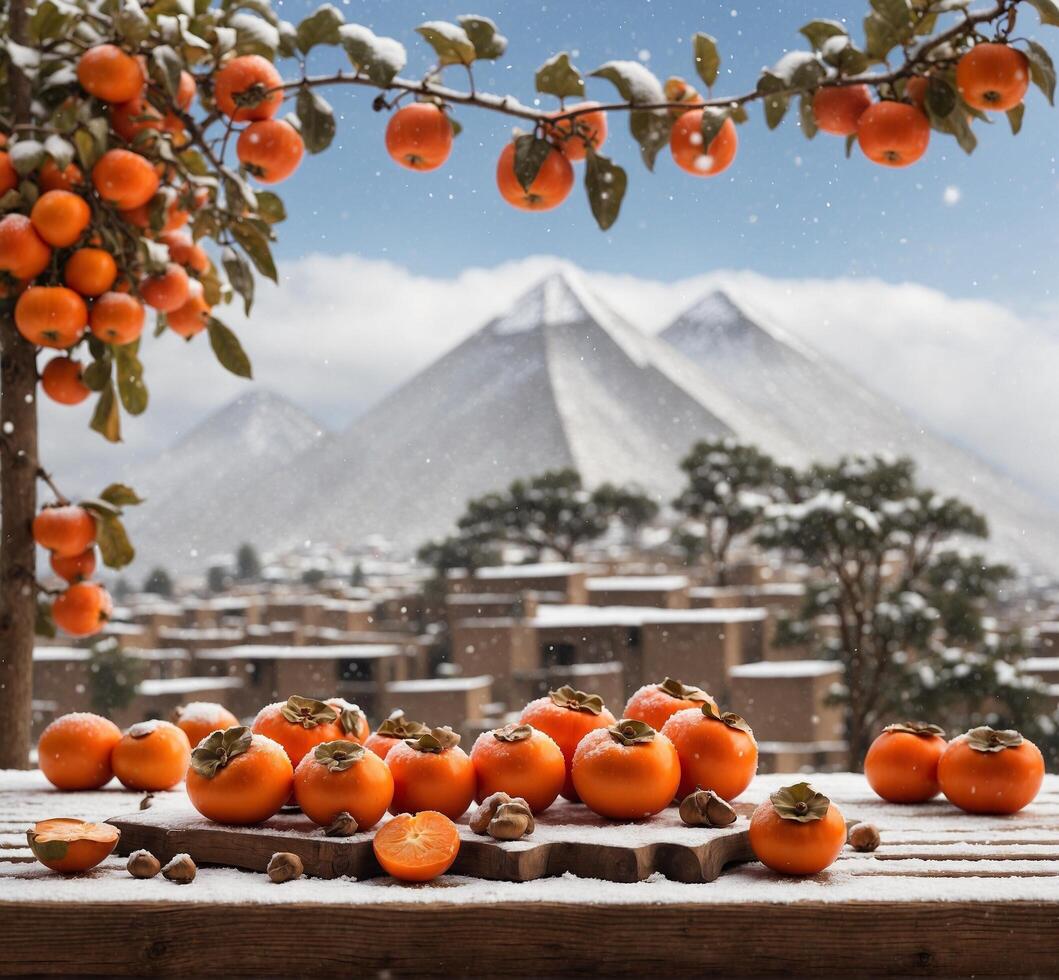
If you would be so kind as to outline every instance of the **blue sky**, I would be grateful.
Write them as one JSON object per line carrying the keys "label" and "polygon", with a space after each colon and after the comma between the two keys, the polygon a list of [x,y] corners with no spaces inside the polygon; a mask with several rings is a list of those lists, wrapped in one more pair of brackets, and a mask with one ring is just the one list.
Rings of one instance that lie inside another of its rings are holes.
{"label": "blue sky", "polygon": [[[452,275],[467,267],[547,253],[572,259],[586,268],[672,280],[717,269],[751,269],[772,276],[876,276],[891,282],[916,281],[935,285],[950,294],[989,298],[1025,313],[1051,307],[1055,299],[1049,262],[1057,244],[1056,114],[1033,89],[1022,134],[1015,139],[1002,116],[993,127],[978,125],[980,148],[969,158],[949,139],[935,134],[926,159],[905,171],[888,171],[855,156],[846,161],[840,137],[803,138],[792,114],[777,132],[768,132],[757,108],[740,132],[740,150],[732,169],[717,178],[699,179],[677,170],[664,150],[654,175],[647,173],[621,119],[615,119],[606,150],[630,172],[630,187],[619,223],[606,235],[595,229],[579,184],[564,206],[548,214],[517,213],[498,198],[493,177],[496,156],[510,134],[513,120],[467,108],[456,113],[465,128],[446,167],[429,175],[406,172],[388,160],[382,143],[386,116],[374,114],[364,89],[339,88],[326,93],[340,117],[338,137],[329,152],[308,160],[281,189],[293,218],[283,227],[277,253],[288,260],[311,252],[350,253],[391,260],[421,274]],[[444,0],[429,4],[370,1],[340,4],[348,19],[399,39],[409,48],[408,76],[428,67],[431,52],[412,30],[421,22],[471,12],[492,16],[511,41],[504,59],[478,66],[478,87],[532,99],[532,73],[549,55],[568,49],[585,72],[612,58],[641,58],[661,79],[676,73],[693,79],[689,35],[700,29],[717,36],[724,61],[717,92],[741,92],[752,87],[757,71],[802,42],[796,28],[811,18],[854,16],[858,36],[862,4],[822,0],[813,3],[727,4],[640,0],[634,2],[524,3],[493,1],[477,8]],[[1059,31],[1039,27],[1035,13],[1026,7],[1016,32],[1056,45]],[[342,64],[339,53],[318,48],[312,55],[313,70],[324,71]],[[300,0],[280,3],[281,16],[296,21],[316,5]],[[603,80],[589,80],[589,97],[609,98],[614,90]],[[454,86],[460,84],[459,69],[450,69]]]}

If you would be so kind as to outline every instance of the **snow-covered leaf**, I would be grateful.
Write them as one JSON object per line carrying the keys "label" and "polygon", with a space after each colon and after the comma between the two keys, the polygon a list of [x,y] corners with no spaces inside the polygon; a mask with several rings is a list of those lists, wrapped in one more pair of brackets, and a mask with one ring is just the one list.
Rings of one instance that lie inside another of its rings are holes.
{"label": "snow-covered leaf", "polygon": [[377,36],[369,29],[360,25],[346,24],[339,29],[340,41],[351,62],[357,70],[365,73],[371,81],[378,85],[387,86],[405,66],[407,58],[404,46],[393,38]]}
{"label": "snow-covered leaf", "polygon": [[536,90],[541,93],[555,96],[561,98],[582,96],[585,90],[583,76],[571,63],[567,52],[561,52],[544,63],[537,71],[535,77]]}
{"label": "snow-covered leaf", "polygon": [[469,65],[476,59],[475,47],[464,28],[444,21],[429,21],[416,28],[416,32],[420,34],[434,50],[438,57],[440,65],[460,64]]}
{"label": "snow-covered leaf", "polygon": [[297,47],[304,54],[308,53],[314,46],[322,44],[331,45],[338,44],[340,40],[339,30],[344,23],[344,17],[338,9],[330,4],[325,4],[297,25]]}
{"label": "snow-covered leaf", "polygon": [[499,33],[496,25],[490,18],[476,15],[461,15],[457,19],[460,25],[464,30],[473,45],[478,59],[493,60],[500,57],[507,48],[508,40],[505,36]]}

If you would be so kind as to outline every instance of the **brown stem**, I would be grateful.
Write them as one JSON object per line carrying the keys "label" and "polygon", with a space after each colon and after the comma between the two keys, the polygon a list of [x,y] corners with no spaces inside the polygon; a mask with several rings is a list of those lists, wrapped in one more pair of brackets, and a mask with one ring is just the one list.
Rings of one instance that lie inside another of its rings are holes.
{"label": "brown stem", "polygon": [[[0,317],[0,425],[6,436],[0,467],[0,768],[28,768],[31,737],[32,671],[36,601],[32,583],[35,578],[35,545],[32,535],[32,521],[36,511],[36,482],[38,463],[38,438],[36,392],[36,349],[18,333],[8,304]],[[18,124],[29,123],[31,94],[28,80],[13,68],[7,73],[13,120]],[[8,0],[8,36],[17,43],[28,44],[26,0]]]}
{"label": "brown stem", "polygon": [[59,490],[52,477],[44,468],[38,465],[36,472],[36,476],[46,484],[55,496],[58,503],[64,505],[69,504],[69,499]]}

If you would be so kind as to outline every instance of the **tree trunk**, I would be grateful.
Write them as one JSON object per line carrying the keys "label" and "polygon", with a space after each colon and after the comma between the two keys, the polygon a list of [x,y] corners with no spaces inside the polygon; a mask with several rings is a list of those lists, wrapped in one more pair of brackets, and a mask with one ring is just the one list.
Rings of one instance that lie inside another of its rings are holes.
{"label": "tree trunk", "polygon": [[[32,521],[36,511],[36,485],[38,462],[36,383],[36,349],[18,334],[10,311],[0,317],[0,768],[25,768],[29,766],[32,690],[32,661],[36,608],[35,573],[35,545],[32,535]],[[30,94],[28,82],[15,70],[9,71],[9,91],[11,114],[16,123],[30,121]],[[25,0],[9,0],[8,32],[12,40],[25,44],[27,37]]]}
{"label": "tree trunk", "polygon": [[26,768],[29,763],[32,685],[32,657],[36,608],[35,573],[35,547],[31,524],[36,511],[37,432],[35,348],[19,335],[9,314],[0,318],[0,447],[0,604],[0,768]]}

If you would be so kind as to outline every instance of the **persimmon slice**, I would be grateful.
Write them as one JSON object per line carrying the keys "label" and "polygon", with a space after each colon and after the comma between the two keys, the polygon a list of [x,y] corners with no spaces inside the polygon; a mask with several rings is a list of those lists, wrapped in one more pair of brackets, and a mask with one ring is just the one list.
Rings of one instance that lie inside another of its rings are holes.
{"label": "persimmon slice", "polygon": [[38,860],[50,869],[63,873],[76,873],[86,871],[98,865],[113,851],[121,834],[115,827],[105,824],[92,823],[72,818],[54,818],[38,822],[26,833],[29,846]]}
{"label": "persimmon slice", "polygon": [[460,839],[456,824],[440,812],[427,810],[413,815],[405,814],[393,818],[376,833],[373,844],[375,856],[384,870],[398,880],[421,882],[431,880],[446,872],[454,863],[460,847]]}

